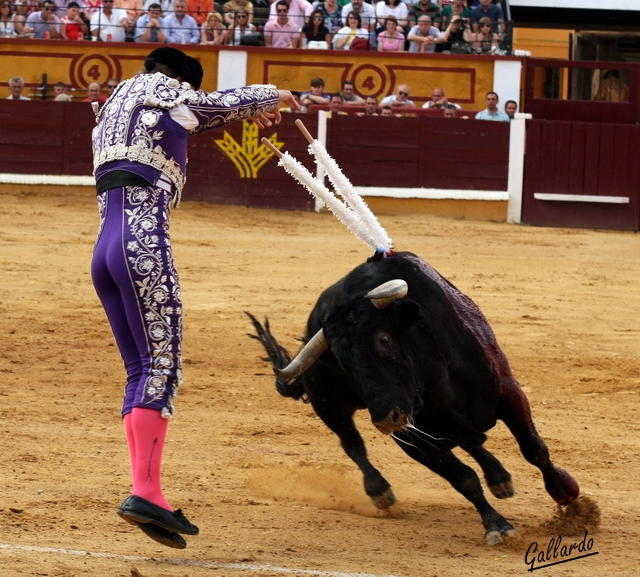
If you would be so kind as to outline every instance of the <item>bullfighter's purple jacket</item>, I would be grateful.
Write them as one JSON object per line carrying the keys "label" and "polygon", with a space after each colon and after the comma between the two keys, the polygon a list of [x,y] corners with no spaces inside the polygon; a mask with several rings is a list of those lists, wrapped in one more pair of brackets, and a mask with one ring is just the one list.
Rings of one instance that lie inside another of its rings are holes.
{"label": "bullfighter's purple jacket", "polygon": [[[114,93],[96,115],[97,125],[92,132],[94,171],[96,179],[113,170],[125,170],[141,176],[155,186],[159,180],[168,180],[172,185],[175,205],[178,204],[186,179],[187,147],[189,135],[228,124],[235,120],[251,118],[257,114],[272,109],[279,102],[277,87],[270,85],[257,85],[209,93],[192,89],[190,85],[168,77],[160,73],[138,75],[120,84]],[[197,127],[188,130],[172,118],[170,111],[184,104],[197,120]]]}

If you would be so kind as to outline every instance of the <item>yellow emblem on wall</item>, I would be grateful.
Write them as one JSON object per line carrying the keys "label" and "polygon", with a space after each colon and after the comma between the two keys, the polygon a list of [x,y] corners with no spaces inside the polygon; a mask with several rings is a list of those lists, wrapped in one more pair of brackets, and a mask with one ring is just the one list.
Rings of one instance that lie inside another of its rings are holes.
{"label": "yellow emblem on wall", "polygon": [[[274,154],[269,148],[260,142],[258,126],[251,121],[243,120],[242,125],[242,142],[241,146],[226,130],[224,133],[224,139],[214,141],[231,160],[237,168],[241,178],[257,178],[258,172],[264,165]],[[284,146],[284,142],[277,142],[277,132],[267,138],[273,145],[280,149]]]}

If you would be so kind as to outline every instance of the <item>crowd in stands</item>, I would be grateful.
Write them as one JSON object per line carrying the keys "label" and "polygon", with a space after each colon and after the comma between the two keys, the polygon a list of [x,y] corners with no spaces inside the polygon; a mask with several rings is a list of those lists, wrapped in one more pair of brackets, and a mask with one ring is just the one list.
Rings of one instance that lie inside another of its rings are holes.
{"label": "crowd in stands", "polygon": [[[314,111],[319,107],[328,111],[328,116],[348,114],[349,107],[357,107],[354,112],[356,116],[401,116],[419,107],[410,97],[410,87],[406,84],[399,84],[395,93],[384,97],[379,101],[376,95],[370,95],[364,98],[356,94],[354,82],[348,80],[344,81],[339,92],[331,93],[325,92],[325,82],[321,77],[312,78],[308,91],[301,92],[292,89],[292,94],[301,106],[301,110],[282,109],[281,112],[307,113],[315,106]],[[517,111],[517,103],[512,100],[505,102],[504,111],[498,109],[499,98],[496,92],[491,91],[486,94],[487,108],[477,113],[474,119],[509,122]],[[422,105],[422,109],[441,110],[443,118],[467,118],[460,105],[449,101],[442,88],[437,87],[432,90],[431,98]],[[86,91],[86,97],[83,102],[103,104],[119,85],[118,79],[110,78],[105,85],[106,95],[104,95],[100,84],[95,82],[88,84]],[[10,95],[7,100],[32,100],[22,94],[24,89],[24,78],[14,77],[9,80]],[[57,82],[53,87],[53,101],[71,101],[72,97],[65,82]]]}
{"label": "crowd in stands", "polygon": [[[45,39],[146,42],[150,43],[265,46],[281,48],[360,50],[494,54],[504,54],[500,47],[505,35],[506,26],[500,0],[277,0],[113,0],[0,0],[0,37],[23,37]],[[259,22],[256,15],[259,11],[262,15]]]}

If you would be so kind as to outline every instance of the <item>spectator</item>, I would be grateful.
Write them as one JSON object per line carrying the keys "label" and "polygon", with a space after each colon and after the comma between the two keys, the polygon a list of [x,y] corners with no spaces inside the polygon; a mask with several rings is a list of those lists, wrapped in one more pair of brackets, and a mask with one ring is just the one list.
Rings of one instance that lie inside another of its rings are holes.
{"label": "spectator", "polygon": [[431,53],[435,52],[436,43],[446,42],[446,39],[440,31],[432,25],[431,18],[425,15],[419,17],[417,25],[410,29],[407,39],[410,41],[409,48],[409,52],[414,53]]}
{"label": "spectator", "polygon": [[39,0],[14,0],[14,10],[17,15],[24,18],[23,23],[29,15],[40,10],[40,4]]}
{"label": "spectator", "polygon": [[327,114],[327,117],[330,118],[334,115],[345,115],[348,113],[342,110],[343,101],[341,93],[336,93],[331,95],[330,100],[330,104],[329,102],[330,109]]}
{"label": "spectator", "polygon": [[324,22],[324,15],[322,11],[316,8],[311,14],[310,21],[303,26],[301,32],[304,48],[310,42],[325,42],[328,48],[331,42],[331,35],[328,28]]}
{"label": "spectator", "polygon": [[358,112],[357,115],[360,116],[375,116],[379,115],[377,114],[378,104],[377,97],[373,96],[368,96],[365,100],[365,108],[364,112]]}
{"label": "spectator", "polygon": [[343,26],[342,21],[342,9],[336,0],[324,0],[324,2],[320,1],[314,3],[314,7],[322,11],[324,18],[324,23],[327,27],[332,35]]}
{"label": "spectator", "polygon": [[60,19],[61,25],[61,34],[63,39],[68,40],[83,40],[85,35],[89,33],[89,28],[80,15],[80,5],[74,1],[68,3],[65,16]]}
{"label": "spectator", "polygon": [[114,0],[102,0],[103,5],[92,17],[90,23],[91,37],[104,42],[110,41],[117,42],[124,42],[126,38],[126,34],[130,24],[125,9],[114,8]]}
{"label": "spectator", "polygon": [[517,102],[516,102],[512,100],[508,100],[505,104],[504,110],[507,115],[511,121],[513,119],[518,107]]}
{"label": "spectator", "polygon": [[380,104],[383,109],[385,106],[398,107],[406,107],[417,108],[416,104],[411,100],[409,99],[410,91],[410,87],[404,83],[398,86],[396,94],[387,96],[383,98]]}
{"label": "spectator", "polygon": [[436,47],[436,52],[445,53],[471,53],[472,49],[467,40],[465,34],[466,30],[470,30],[468,21],[464,24],[460,16],[455,15],[451,19],[447,27],[442,33],[445,42],[439,43]]}
{"label": "spectator", "polygon": [[134,38],[135,42],[164,43],[167,41],[167,30],[165,20],[161,16],[161,7],[157,2],[150,5],[149,12],[138,19],[136,26],[136,30]]}
{"label": "spectator", "polygon": [[363,39],[368,43],[370,40],[370,34],[369,30],[361,26],[361,18],[359,14],[355,12],[349,12],[347,19],[348,24],[336,32],[333,38],[333,48],[339,50],[350,50],[357,37]]}
{"label": "spectator", "polygon": [[200,31],[194,18],[186,14],[186,4],[185,0],[175,0],[173,7],[175,11],[164,19],[164,24],[167,36],[167,42],[174,44],[197,44],[200,40]]}
{"label": "spectator", "polygon": [[277,0],[276,5],[277,21],[270,20],[265,24],[264,31],[264,39],[266,47],[283,48],[298,48],[300,43],[300,26],[293,21],[288,19],[289,5],[285,0]]}
{"label": "spectator", "polygon": [[67,13],[67,9],[70,2],[74,1],[79,4],[83,11],[86,6],[83,0],[53,0],[55,5],[55,9],[54,14],[61,20]]}
{"label": "spectator", "polygon": [[348,20],[352,12],[357,14],[359,16],[360,22],[358,27],[366,29],[369,33],[373,35],[375,31],[377,21],[375,9],[369,4],[363,2],[363,0],[352,0],[351,3],[345,5],[342,9],[342,16],[343,26],[349,26],[349,21]]}
{"label": "spectator", "polygon": [[[278,0],[281,1],[286,1],[288,8],[287,16],[290,23],[297,26],[297,30],[299,31],[309,19],[310,16],[313,10],[312,4],[306,0]],[[269,22],[276,22],[278,16],[276,2],[271,3],[270,11]]]}
{"label": "spectator", "polygon": [[304,111],[301,105],[300,96],[300,92],[296,91],[290,91],[295,101],[300,105],[300,109],[294,108],[291,107],[293,106],[288,106],[280,109],[280,112],[287,112],[300,113],[304,112]]}
{"label": "spectator", "polygon": [[465,0],[453,0],[451,4],[444,6],[441,11],[441,16],[442,22],[441,29],[449,25],[454,16],[458,16],[461,20],[469,20],[473,11],[466,5]]}
{"label": "spectator", "polygon": [[[114,4],[114,8],[122,9],[126,12],[127,24],[125,31],[125,41],[134,41],[135,38],[138,20],[141,18],[144,12],[143,7],[142,0],[115,0]],[[151,3],[148,8],[147,13],[151,8]],[[159,0],[154,0],[154,4]]]}
{"label": "spectator", "polygon": [[439,29],[441,17],[439,6],[429,0],[419,0],[418,2],[411,5],[408,17],[410,26],[412,27],[418,24],[420,17],[425,16],[429,17],[431,22],[435,22],[435,27]]}
{"label": "spectator", "polygon": [[11,0],[2,0],[0,4],[0,37],[4,38],[11,37],[16,37],[17,35],[15,24],[15,16],[12,9]]}
{"label": "spectator", "polygon": [[248,15],[248,23],[252,24],[254,16],[254,7],[250,0],[229,0],[223,4],[222,8],[224,16],[224,20],[227,25],[233,24],[234,20],[234,16],[237,11],[243,9]]}
{"label": "spectator", "polygon": [[83,0],[84,6],[81,11],[83,19],[88,25],[92,17],[99,10],[102,5],[102,0]]}
{"label": "spectator", "polygon": [[31,99],[22,95],[25,83],[23,77],[14,77],[9,80],[9,86],[11,90],[11,95],[6,98],[12,100],[31,100]]}
{"label": "spectator", "polygon": [[311,79],[310,88],[308,92],[303,92],[300,96],[300,102],[303,107],[305,112],[307,111],[307,107],[312,104],[328,105],[330,101],[330,96],[324,92],[324,88],[325,84],[323,79],[319,77]]}
{"label": "spectator", "polygon": [[55,39],[60,39],[61,37],[59,18],[54,14],[55,6],[53,0],[43,0],[40,11],[31,13],[26,20],[26,25],[32,29],[35,38],[42,39],[48,38]]}
{"label": "spectator", "polygon": [[486,98],[487,108],[477,114],[475,118],[479,120],[500,121],[509,122],[510,120],[506,113],[503,112],[498,109],[498,105],[499,99],[497,93],[491,91],[486,94]]}
{"label": "spectator", "polygon": [[[66,95],[68,90],[67,84],[61,81],[60,81],[53,85],[53,92],[54,98],[60,95]],[[59,99],[62,100],[64,99]]]}
{"label": "spectator", "polygon": [[353,82],[347,80],[342,83],[342,87],[341,94],[343,101],[343,105],[354,106],[361,106],[365,104],[365,100],[363,99],[355,93],[355,86]]}
{"label": "spectator", "polygon": [[[604,69],[600,71],[599,86],[596,85],[597,93],[593,96],[593,100],[599,101],[618,102],[629,102],[629,89],[626,83],[620,77],[619,71],[614,69]],[[598,81],[598,76],[594,79]]]}
{"label": "spectator", "polygon": [[459,105],[450,103],[447,98],[446,98],[444,90],[441,88],[434,88],[432,91],[431,99],[424,103],[422,107],[428,109],[436,108],[443,109],[449,104],[451,104],[454,108],[458,109],[462,108]]}
{"label": "spectator", "polygon": [[497,4],[492,4],[490,0],[479,0],[480,5],[472,10],[470,21],[474,28],[474,32],[478,33],[480,30],[479,22],[484,18],[488,18],[492,25],[492,31],[495,33],[504,34],[506,28],[503,14],[501,6]]}
{"label": "spectator", "polygon": [[207,15],[211,12],[217,11],[215,5],[214,0],[186,0],[187,8],[187,14],[194,18],[200,27],[205,22]]}
{"label": "spectator", "polygon": [[155,2],[161,5],[161,16],[166,17],[173,12],[173,8],[174,0],[145,0],[142,9],[143,13],[148,11],[151,4]]}
{"label": "spectator", "polygon": [[[210,12],[207,16],[206,20],[202,25],[200,30],[201,34],[201,44],[208,45],[224,45],[227,33],[227,29],[223,23],[223,16],[216,12]],[[248,20],[248,14],[244,11],[243,13],[245,21]],[[235,19],[235,14],[231,17]]]}
{"label": "spectator", "polygon": [[449,103],[444,106],[444,111],[443,111],[445,119],[446,118],[457,118],[458,116],[458,109],[455,104],[451,103]]}
{"label": "spectator", "polygon": [[109,98],[113,93],[117,87],[119,83],[120,83],[118,79],[114,78],[109,78],[106,83],[105,87],[107,92],[107,98]]}
{"label": "spectator", "polygon": [[95,82],[91,83],[87,86],[87,97],[81,102],[87,102],[91,103],[96,102],[102,104],[106,102],[107,98],[101,95],[101,85]]}
{"label": "spectator", "polygon": [[500,40],[500,36],[493,32],[493,25],[490,19],[485,17],[480,19],[478,26],[479,26],[479,30],[476,34],[469,30],[465,30],[465,37],[470,44],[472,51],[478,54],[491,54],[498,50]]}
{"label": "spectator", "polygon": [[378,35],[378,51],[396,52],[401,52],[405,51],[405,36],[397,30],[398,26],[398,22],[395,16],[390,15],[385,18],[385,30]]}
{"label": "spectator", "polygon": [[251,34],[255,34],[256,30],[255,25],[248,23],[248,13],[242,9],[235,12],[235,17],[234,24],[227,29],[225,43],[228,45],[240,45],[242,36]]}
{"label": "spectator", "polygon": [[[14,5],[13,21],[15,28],[16,35],[20,36],[32,34],[33,30],[30,28],[25,29],[26,20],[31,11],[32,7],[29,0],[15,0]],[[37,11],[37,2],[34,7]]]}
{"label": "spectator", "polygon": [[[408,26],[408,9],[406,4],[401,0],[381,0],[375,4],[377,18],[378,28],[377,30],[378,34],[387,28],[386,19],[389,15],[395,17],[396,21],[396,25],[400,30],[400,32],[404,32]],[[395,51],[397,50],[386,50],[384,51]]]}
{"label": "spectator", "polygon": [[386,105],[381,107],[380,117],[381,116],[393,116],[393,111],[391,107],[392,106]]}

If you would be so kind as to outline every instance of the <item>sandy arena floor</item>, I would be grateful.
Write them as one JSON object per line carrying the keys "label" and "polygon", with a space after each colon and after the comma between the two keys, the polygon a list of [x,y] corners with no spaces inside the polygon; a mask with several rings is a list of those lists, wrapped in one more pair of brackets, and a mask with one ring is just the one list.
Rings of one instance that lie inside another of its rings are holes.
{"label": "sandy arena floor", "polygon": [[[489,500],[517,529],[520,537],[493,548],[485,546],[480,518],[470,504],[444,481],[407,458],[393,442],[376,431],[364,412],[358,420],[372,460],[392,484],[399,501],[394,517],[378,514],[364,493],[360,473],[308,405],[278,396],[258,343],[247,338],[250,325],[243,311],[269,317],[275,334],[293,351],[319,292],[366,259],[370,251],[330,215],[223,207],[187,202],[173,214],[172,233],[185,303],[185,378],[165,454],[165,492],[202,530],[183,552],[164,548],[118,518],[114,511],[130,489],[127,452],[119,412],[124,372],[105,317],[89,280],[89,262],[99,218],[92,194],[3,194],[0,189],[0,413],[0,576],[108,577],[241,577],[319,576],[478,577],[528,574],[524,555],[534,541],[542,551],[561,534],[564,544],[583,540],[561,525],[547,526],[557,512],[537,470],[525,462],[503,424],[490,431],[487,445],[513,474],[517,495],[506,501]],[[417,253],[481,305],[531,402],[536,422],[556,464],[567,468],[602,511],[601,527],[589,531],[592,556],[539,570],[539,577],[640,575],[640,438],[640,295],[640,235],[615,232],[537,228],[446,219],[416,214],[379,217],[399,249]]]}

